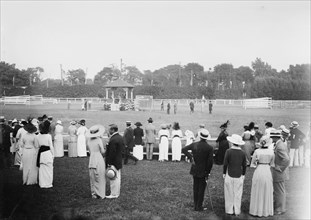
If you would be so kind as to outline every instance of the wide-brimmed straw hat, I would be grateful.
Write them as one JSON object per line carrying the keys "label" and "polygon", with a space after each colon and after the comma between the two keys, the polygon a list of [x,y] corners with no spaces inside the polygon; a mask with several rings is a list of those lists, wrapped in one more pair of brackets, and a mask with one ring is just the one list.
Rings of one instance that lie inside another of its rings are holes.
{"label": "wide-brimmed straw hat", "polygon": [[198,134],[199,138],[202,139],[206,139],[204,140],[208,139],[209,135],[210,135],[208,130],[206,129],[201,129]]}
{"label": "wide-brimmed straw hat", "polygon": [[234,134],[232,136],[228,136],[227,139],[227,140],[233,144],[240,145],[244,145],[245,143],[242,139],[242,137],[240,135]]}
{"label": "wide-brimmed straw hat", "polygon": [[95,137],[99,137],[103,135],[105,131],[105,127],[101,125],[95,125],[91,127],[88,131],[86,136],[90,138]]}
{"label": "wide-brimmed straw hat", "polygon": [[35,133],[37,130],[36,126],[31,123],[29,123],[25,125],[24,128],[28,133]]}
{"label": "wide-brimmed straw hat", "polygon": [[275,130],[270,131],[270,137],[281,137],[281,132],[283,131],[279,130],[273,129]]}
{"label": "wide-brimmed straw hat", "polygon": [[69,123],[72,125],[76,125],[78,123],[74,120]]}
{"label": "wide-brimmed straw hat", "polygon": [[112,165],[110,166],[106,169],[106,175],[108,179],[113,180],[117,177],[117,168],[116,170],[115,166]]}
{"label": "wide-brimmed straw hat", "polygon": [[291,126],[294,128],[298,127],[299,125],[300,124],[296,121],[292,121],[294,122],[291,122]]}
{"label": "wide-brimmed straw hat", "polygon": [[61,120],[57,120],[56,124],[58,124],[62,125],[62,124]]}
{"label": "wide-brimmed straw hat", "polygon": [[15,117],[12,121],[12,125],[14,123],[18,123],[18,121]]}

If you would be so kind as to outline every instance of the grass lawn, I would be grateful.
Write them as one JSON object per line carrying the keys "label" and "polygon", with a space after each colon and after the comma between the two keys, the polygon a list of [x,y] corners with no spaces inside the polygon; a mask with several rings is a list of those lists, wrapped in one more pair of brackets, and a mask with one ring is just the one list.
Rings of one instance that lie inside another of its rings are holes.
{"label": "grass lawn", "polygon": [[[209,192],[206,191],[205,201],[208,211],[202,212],[194,212],[192,205],[192,178],[189,173],[190,164],[185,162],[175,163],[171,162],[161,163],[154,161],[141,161],[136,165],[131,164],[124,166],[122,171],[121,196],[115,200],[91,200],[88,171],[88,158],[64,158],[55,158],[54,165],[54,187],[50,189],[41,189],[37,186],[22,186],[22,173],[16,168],[12,168],[6,172],[1,180],[6,182],[4,200],[6,205],[5,210],[6,217],[13,211],[12,219],[22,219],[26,216],[30,219],[46,219],[54,213],[62,213],[62,215],[80,215],[94,219],[242,219],[252,219],[248,214],[252,176],[254,170],[248,167],[245,181],[242,202],[242,214],[238,217],[225,216],[224,211],[224,200],[222,170],[222,166],[214,165],[212,171],[209,184]],[[291,121],[296,120],[301,124],[300,128],[305,132],[310,119],[310,112],[306,109],[274,109],[270,110],[258,109],[245,110],[241,108],[215,107],[212,115],[198,111],[190,115],[187,107],[180,108],[177,115],[168,115],[161,111],[130,112],[80,111],[80,105],[72,105],[72,110],[67,110],[65,105],[25,106],[1,106],[1,114],[8,118],[25,118],[30,114],[36,117],[45,114],[54,116],[55,120],[59,119],[63,121],[65,133],[71,119],[86,119],[87,127],[99,123],[107,127],[110,123],[117,123],[121,132],[125,129],[125,121],[130,120],[134,122],[140,121],[144,126],[148,118],[152,117],[157,128],[163,123],[179,122],[183,131],[187,129],[196,131],[200,123],[205,123],[213,137],[217,137],[220,125],[229,119],[231,123],[228,130],[229,134],[241,134],[243,130],[243,125],[252,121],[257,122],[263,131],[265,121],[270,121],[277,127],[283,123],[288,127]],[[290,179],[287,183],[287,212],[283,215],[264,219],[310,219],[310,170],[305,168],[291,168],[290,173]],[[211,195],[214,211],[213,213],[209,199]],[[99,110],[100,106],[94,106],[94,110]]]}

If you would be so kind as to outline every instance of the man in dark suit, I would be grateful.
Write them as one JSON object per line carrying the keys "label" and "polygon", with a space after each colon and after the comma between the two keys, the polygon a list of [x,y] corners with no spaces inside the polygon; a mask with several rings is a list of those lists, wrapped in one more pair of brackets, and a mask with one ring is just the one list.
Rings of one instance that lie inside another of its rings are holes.
{"label": "man in dark suit", "polygon": [[128,163],[128,159],[131,159],[135,161],[135,165],[136,164],[138,160],[135,156],[131,155],[131,153],[129,152],[133,151],[134,143],[134,132],[132,127],[131,126],[131,121],[126,121],[126,126],[127,126],[124,132],[123,137],[125,146],[124,153],[124,164],[126,165]]}
{"label": "man in dark suit", "polygon": [[109,130],[110,138],[107,146],[106,153],[106,166],[114,166],[116,169],[116,178],[112,180],[110,180],[110,188],[111,194],[108,196],[105,197],[109,199],[114,198],[118,198],[120,194],[121,182],[122,157],[122,152],[124,149],[124,141],[122,137],[118,132],[118,126],[115,124],[111,124]]}
{"label": "man in dark suit", "polygon": [[275,166],[271,168],[272,175],[273,179],[274,197],[274,210],[276,215],[278,215],[283,214],[286,210],[286,197],[285,182],[288,178],[288,169],[290,162],[287,146],[285,142],[286,141],[281,135],[281,131],[277,130],[273,130],[270,132],[270,136],[275,144],[274,151],[275,157],[275,161],[274,159]]}
{"label": "man in dark suit", "polygon": [[[193,175],[193,187],[194,203],[195,211],[202,211],[206,209],[201,205],[203,204],[205,188],[206,188],[208,178],[213,165],[213,147],[209,145],[206,141],[208,139],[209,133],[206,129],[202,129],[199,133],[200,141],[191,144],[183,148],[182,151],[190,160],[192,164],[190,174]],[[187,151],[191,150],[192,152],[191,154]]]}

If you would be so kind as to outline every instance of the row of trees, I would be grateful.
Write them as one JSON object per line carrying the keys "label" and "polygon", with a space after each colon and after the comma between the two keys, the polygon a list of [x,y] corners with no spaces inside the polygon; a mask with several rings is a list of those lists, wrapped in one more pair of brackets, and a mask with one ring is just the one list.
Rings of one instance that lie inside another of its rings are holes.
{"label": "row of trees", "polygon": [[210,98],[242,98],[244,93],[248,97],[259,97],[268,96],[277,99],[310,99],[310,64],[290,65],[288,70],[283,70],[279,72],[270,65],[259,58],[255,58],[257,59],[251,63],[251,67],[243,66],[236,68],[231,64],[221,64],[217,65],[212,69],[204,70],[204,67],[197,63],[189,63],[184,66],[176,64],[167,66],[154,71],[147,70],[142,72],[134,66],[126,66],[121,69],[116,66],[105,67],[95,75],[93,81],[85,78],[86,74],[83,69],[70,70],[64,73],[64,81],[58,80],[41,80],[41,75],[44,71],[42,67],[30,68],[26,70],[20,70],[11,65],[4,62],[0,62],[1,83],[0,86],[3,92],[5,88],[8,88],[22,86],[29,86],[40,94],[44,87],[53,87],[65,84],[71,86],[88,84],[92,83],[96,89],[92,90],[91,94],[96,93],[95,96],[102,95],[101,86],[120,78],[136,86],[134,93],[148,95],[152,95],[156,98],[201,98],[196,96],[203,95]]}

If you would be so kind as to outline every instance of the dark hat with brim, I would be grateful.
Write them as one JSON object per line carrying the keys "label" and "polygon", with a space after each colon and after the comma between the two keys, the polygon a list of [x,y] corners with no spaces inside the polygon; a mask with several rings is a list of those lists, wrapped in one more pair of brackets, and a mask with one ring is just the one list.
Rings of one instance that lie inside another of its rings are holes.
{"label": "dark hat with brim", "polygon": [[153,119],[150,117],[147,121],[151,123],[153,122]]}
{"label": "dark hat with brim", "polygon": [[136,122],[135,125],[138,126],[142,126],[141,122]]}
{"label": "dark hat with brim", "polygon": [[5,120],[4,116],[0,116],[0,122],[2,125],[5,121]]}
{"label": "dark hat with brim", "polygon": [[28,133],[35,133],[37,130],[36,126],[35,126],[31,123],[29,123],[25,125],[24,128]]}

